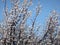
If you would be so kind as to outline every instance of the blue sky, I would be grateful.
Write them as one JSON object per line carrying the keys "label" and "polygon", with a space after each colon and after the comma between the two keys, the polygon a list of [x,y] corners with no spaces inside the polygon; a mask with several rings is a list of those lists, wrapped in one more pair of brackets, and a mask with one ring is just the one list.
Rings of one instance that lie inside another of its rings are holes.
{"label": "blue sky", "polygon": [[[56,10],[59,14],[60,12],[60,0],[40,0],[40,3],[42,7],[40,15],[38,17],[37,21],[40,22],[41,26],[42,24],[41,28],[42,30],[44,25],[45,26],[47,19],[48,16],[49,18],[49,14],[51,10]],[[0,22],[2,22],[4,18],[3,19],[4,14],[3,16],[3,11],[4,3],[2,3],[2,0],[0,0]],[[38,0],[33,0],[33,4],[30,8],[32,9],[32,7],[35,8],[35,7],[38,3]],[[9,8],[11,6],[9,2],[11,2],[7,0],[7,4]],[[33,9],[33,11],[34,11],[34,10]],[[34,13],[33,12],[33,14],[34,14]]]}

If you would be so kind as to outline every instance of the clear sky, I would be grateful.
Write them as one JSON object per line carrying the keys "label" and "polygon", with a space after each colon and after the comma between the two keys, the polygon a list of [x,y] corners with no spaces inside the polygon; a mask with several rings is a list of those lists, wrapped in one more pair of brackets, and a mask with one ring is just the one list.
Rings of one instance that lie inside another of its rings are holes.
{"label": "clear sky", "polygon": [[[42,5],[41,13],[37,20],[38,21],[39,21],[41,25],[42,25],[41,28],[42,30],[43,27],[42,26],[46,26],[45,25],[46,21],[46,17],[48,17],[51,10],[56,10],[59,14],[60,12],[60,0],[40,0],[40,4]],[[4,3],[2,3],[2,0],[0,0],[0,22],[2,22],[3,18],[3,11]],[[32,5],[31,10],[32,8],[33,7],[34,9],[35,7],[35,6],[38,2],[38,0],[33,0],[33,6]],[[11,6],[9,2],[11,1],[7,0],[7,4],[9,8]]]}

